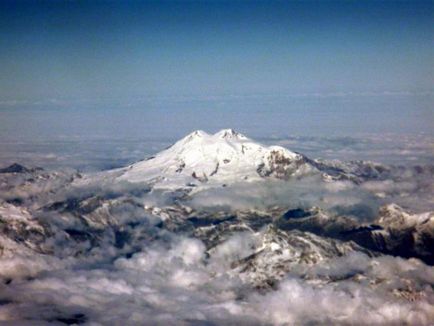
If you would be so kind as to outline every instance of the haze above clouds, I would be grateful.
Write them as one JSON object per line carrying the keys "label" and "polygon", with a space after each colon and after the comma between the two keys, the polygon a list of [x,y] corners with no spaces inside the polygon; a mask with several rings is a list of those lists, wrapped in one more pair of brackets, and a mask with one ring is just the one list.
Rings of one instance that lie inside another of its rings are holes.
{"label": "haze above clouds", "polygon": [[434,7],[432,1],[392,2],[224,2],[124,2],[96,3],[65,1],[41,1],[29,2],[1,1],[0,9],[0,164],[5,165],[17,161],[50,167],[71,166],[89,170],[119,166],[155,153],[196,128],[213,132],[225,128],[233,128],[254,139],[280,143],[311,156],[342,159],[371,159],[396,163],[426,163],[432,160],[433,126],[433,102],[434,50],[432,34],[434,27]]}

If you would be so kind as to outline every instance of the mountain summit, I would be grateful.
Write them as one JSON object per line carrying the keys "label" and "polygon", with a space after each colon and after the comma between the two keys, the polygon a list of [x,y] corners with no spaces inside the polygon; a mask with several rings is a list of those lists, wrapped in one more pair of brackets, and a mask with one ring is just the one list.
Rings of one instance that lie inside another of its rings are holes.
{"label": "mountain summit", "polygon": [[126,180],[130,182],[152,182],[155,186],[165,188],[175,188],[187,186],[226,184],[241,181],[250,181],[270,177],[281,179],[287,179],[292,176],[305,174],[316,170],[303,155],[291,151],[280,146],[267,146],[260,144],[245,136],[231,129],[224,129],[212,135],[200,130],[192,132],[165,150],[146,160],[138,162],[121,170],[120,180]]}
{"label": "mountain summit", "polygon": [[216,137],[229,140],[230,139],[244,140],[248,139],[247,137],[237,132],[232,129],[223,129],[215,134]]}

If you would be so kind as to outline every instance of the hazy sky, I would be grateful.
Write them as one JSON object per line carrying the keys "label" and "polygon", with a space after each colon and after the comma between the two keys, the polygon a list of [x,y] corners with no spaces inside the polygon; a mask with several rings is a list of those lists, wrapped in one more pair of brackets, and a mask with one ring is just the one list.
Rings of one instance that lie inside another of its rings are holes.
{"label": "hazy sky", "polygon": [[77,166],[91,168],[118,166],[157,152],[197,128],[212,133],[224,128],[233,128],[253,138],[273,144],[278,142],[311,156],[344,159],[372,159],[384,162],[429,162],[433,156],[434,132],[434,2],[402,1],[333,1],[287,2],[217,1],[175,2],[123,1],[109,2],[87,1],[4,1],[0,2],[0,165],[17,161],[26,164]]}
{"label": "hazy sky", "polygon": [[384,91],[413,92],[432,90],[434,81],[434,2],[351,1],[339,2],[318,1],[304,2],[243,1],[193,2],[146,2],[120,1],[116,2],[78,1],[3,1],[0,6],[0,100],[82,99],[184,95],[312,93]]}

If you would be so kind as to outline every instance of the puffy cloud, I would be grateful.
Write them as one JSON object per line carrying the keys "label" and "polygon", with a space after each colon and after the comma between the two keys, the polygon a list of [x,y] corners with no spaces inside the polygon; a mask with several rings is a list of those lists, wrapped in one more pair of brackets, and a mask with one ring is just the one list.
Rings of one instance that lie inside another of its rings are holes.
{"label": "puffy cloud", "polygon": [[249,210],[254,209],[264,211],[276,206],[290,208],[309,208],[314,206],[319,207],[332,212],[342,213],[355,216],[363,220],[373,219],[381,203],[379,199],[368,191],[348,182],[338,182],[334,184],[321,181],[320,177],[307,177],[299,180],[282,181],[278,180],[265,180],[260,182],[235,184],[226,187],[209,189],[196,193],[189,203],[193,208],[211,210],[215,209],[232,210]]}
{"label": "puffy cloud", "polygon": [[[432,288],[434,277],[432,269],[419,261],[390,257],[370,258],[362,254],[355,253],[332,260],[326,260],[316,265],[300,265],[287,276],[274,291],[260,294],[239,279],[226,273],[217,274],[213,264],[204,259],[204,246],[196,239],[174,237],[172,242],[155,244],[129,258],[118,258],[113,264],[103,263],[97,264],[76,260],[74,264],[36,267],[34,258],[27,258],[26,262],[29,269],[39,272],[26,279],[18,280],[14,277],[12,281],[1,285],[0,320],[18,322],[29,320],[48,322],[68,319],[85,320],[90,323],[134,325],[138,323],[175,324],[221,323],[262,324],[322,323],[343,324],[364,322],[373,324],[390,323],[430,324],[434,318],[434,294]],[[248,247],[240,250],[235,244],[249,240],[246,234],[237,234],[212,253],[210,259],[215,261],[232,260],[249,253]],[[229,266],[221,270],[229,271]]]}

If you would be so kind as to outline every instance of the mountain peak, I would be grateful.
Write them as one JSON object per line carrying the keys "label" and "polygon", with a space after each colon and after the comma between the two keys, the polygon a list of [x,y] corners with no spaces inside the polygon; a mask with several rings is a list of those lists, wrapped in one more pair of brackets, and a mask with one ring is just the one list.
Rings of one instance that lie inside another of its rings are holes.
{"label": "mountain peak", "polygon": [[29,172],[30,170],[23,166],[17,163],[13,163],[13,164],[5,168],[0,169],[0,173],[22,173]]}
{"label": "mountain peak", "polygon": [[200,137],[209,136],[209,134],[202,130],[196,130],[192,132],[185,137],[185,138],[190,137],[194,138],[196,137]]}
{"label": "mountain peak", "polygon": [[232,129],[225,129],[221,130],[215,134],[214,135],[215,137],[225,139],[237,139],[244,140],[248,138],[240,133],[239,133]]}
{"label": "mountain peak", "polygon": [[190,142],[190,141],[198,139],[202,139],[205,137],[209,137],[209,134],[202,130],[195,130],[183,138],[181,141],[184,143]]}
{"label": "mountain peak", "polygon": [[209,134],[200,130],[194,131],[170,147],[147,160],[136,163],[125,169],[120,178],[132,182],[151,182],[161,188],[181,188],[191,184],[202,184],[218,186],[231,184],[237,182],[261,180],[268,177],[287,180],[290,176],[311,173],[315,168],[306,162],[303,156],[278,146],[265,146],[231,129],[224,129],[214,134]]}

